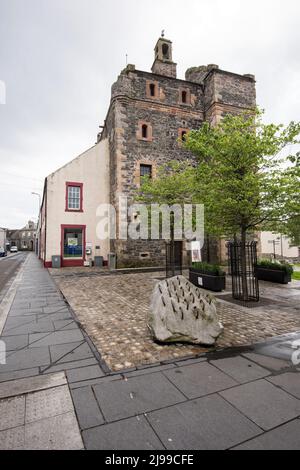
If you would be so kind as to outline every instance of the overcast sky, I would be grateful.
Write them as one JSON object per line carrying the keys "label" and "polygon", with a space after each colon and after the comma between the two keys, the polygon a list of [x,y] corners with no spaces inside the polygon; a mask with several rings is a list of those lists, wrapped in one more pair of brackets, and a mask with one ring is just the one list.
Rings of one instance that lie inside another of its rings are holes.
{"label": "overcast sky", "polygon": [[126,58],[140,70],[150,70],[153,60],[153,49],[162,29],[166,30],[166,38],[173,40],[173,56],[178,65],[179,78],[183,78],[187,67],[216,63],[223,69],[239,73],[251,73],[256,75],[258,104],[266,110],[265,120],[287,123],[291,120],[300,120],[300,74],[299,57],[300,29],[299,24],[300,4],[298,0],[199,0],[40,0],[0,0],[0,103],[1,99],[1,80],[6,86],[6,104],[0,104],[0,227],[21,228],[30,219],[37,220],[38,198],[30,194],[34,191],[42,193],[43,178],[94,144],[99,127],[105,118],[109,103],[111,86],[126,63]]}

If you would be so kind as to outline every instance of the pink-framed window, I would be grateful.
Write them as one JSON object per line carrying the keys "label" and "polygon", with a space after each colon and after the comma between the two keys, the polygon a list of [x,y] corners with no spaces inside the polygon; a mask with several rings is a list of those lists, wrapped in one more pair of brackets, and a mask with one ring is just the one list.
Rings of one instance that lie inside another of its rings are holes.
{"label": "pink-framed window", "polygon": [[83,185],[82,183],[74,182],[66,182],[66,206],[65,210],[69,212],[83,212]]}

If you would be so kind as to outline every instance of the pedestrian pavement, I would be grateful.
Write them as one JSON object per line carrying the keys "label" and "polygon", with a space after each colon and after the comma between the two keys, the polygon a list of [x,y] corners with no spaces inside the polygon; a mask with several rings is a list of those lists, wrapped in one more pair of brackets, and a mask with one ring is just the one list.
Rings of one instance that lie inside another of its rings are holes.
{"label": "pedestrian pavement", "polygon": [[5,366],[0,364],[0,449],[84,449],[120,450],[283,449],[300,449],[300,364],[300,332],[274,338],[254,346],[207,354],[197,358],[175,361],[114,373],[108,370],[92,343],[83,330],[49,274],[42,266],[34,254],[30,254],[24,264],[21,278],[0,338],[7,345],[7,358]]}

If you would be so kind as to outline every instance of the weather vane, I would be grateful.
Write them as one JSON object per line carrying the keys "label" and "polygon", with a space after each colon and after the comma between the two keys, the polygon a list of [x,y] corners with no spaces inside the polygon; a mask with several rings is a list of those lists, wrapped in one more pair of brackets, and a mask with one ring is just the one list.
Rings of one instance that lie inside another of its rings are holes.
{"label": "weather vane", "polygon": [[165,30],[162,30],[161,37],[163,37],[164,39],[165,35]]}

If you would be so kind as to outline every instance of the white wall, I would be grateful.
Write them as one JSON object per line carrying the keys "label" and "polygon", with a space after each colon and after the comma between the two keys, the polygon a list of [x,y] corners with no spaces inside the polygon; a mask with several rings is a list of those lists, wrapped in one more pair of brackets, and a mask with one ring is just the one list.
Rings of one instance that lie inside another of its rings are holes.
{"label": "white wall", "polygon": [[[96,233],[96,211],[99,204],[105,203],[109,203],[109,154],[108,141],[104,140],[99,143],[51,175],[47,179],[47,206],[46,249],[46,262],[51,261],[53,255],[60,255],[61,251],[61,225],[86,225],[86,243],[91,243],[93,247],[92,256],[95,257],[95,246],[99,245],[101,250],[96,252],[96,255],[102,256],[106,259],[109,252],[109,241],[98,240]],[[69,212],[65,211],[66,199],[66,182],[70,182],[83,183],[83,212]]]}
{"label": "white wall", "polygon": [[262,254],[274,254],[274,248],[273,243],[269,243],[269,241],[277,240],[278,244],[275,247],[275,251],[276,255],[281,256],[281,240],[282,238],[283,257],[290,258],[297,258],[299,255],[299,251],[298,247],[292,247],[290,244],[290,240],[286,237],[279,234],[275,234],[271,232],[261,232],[261,248]]}

